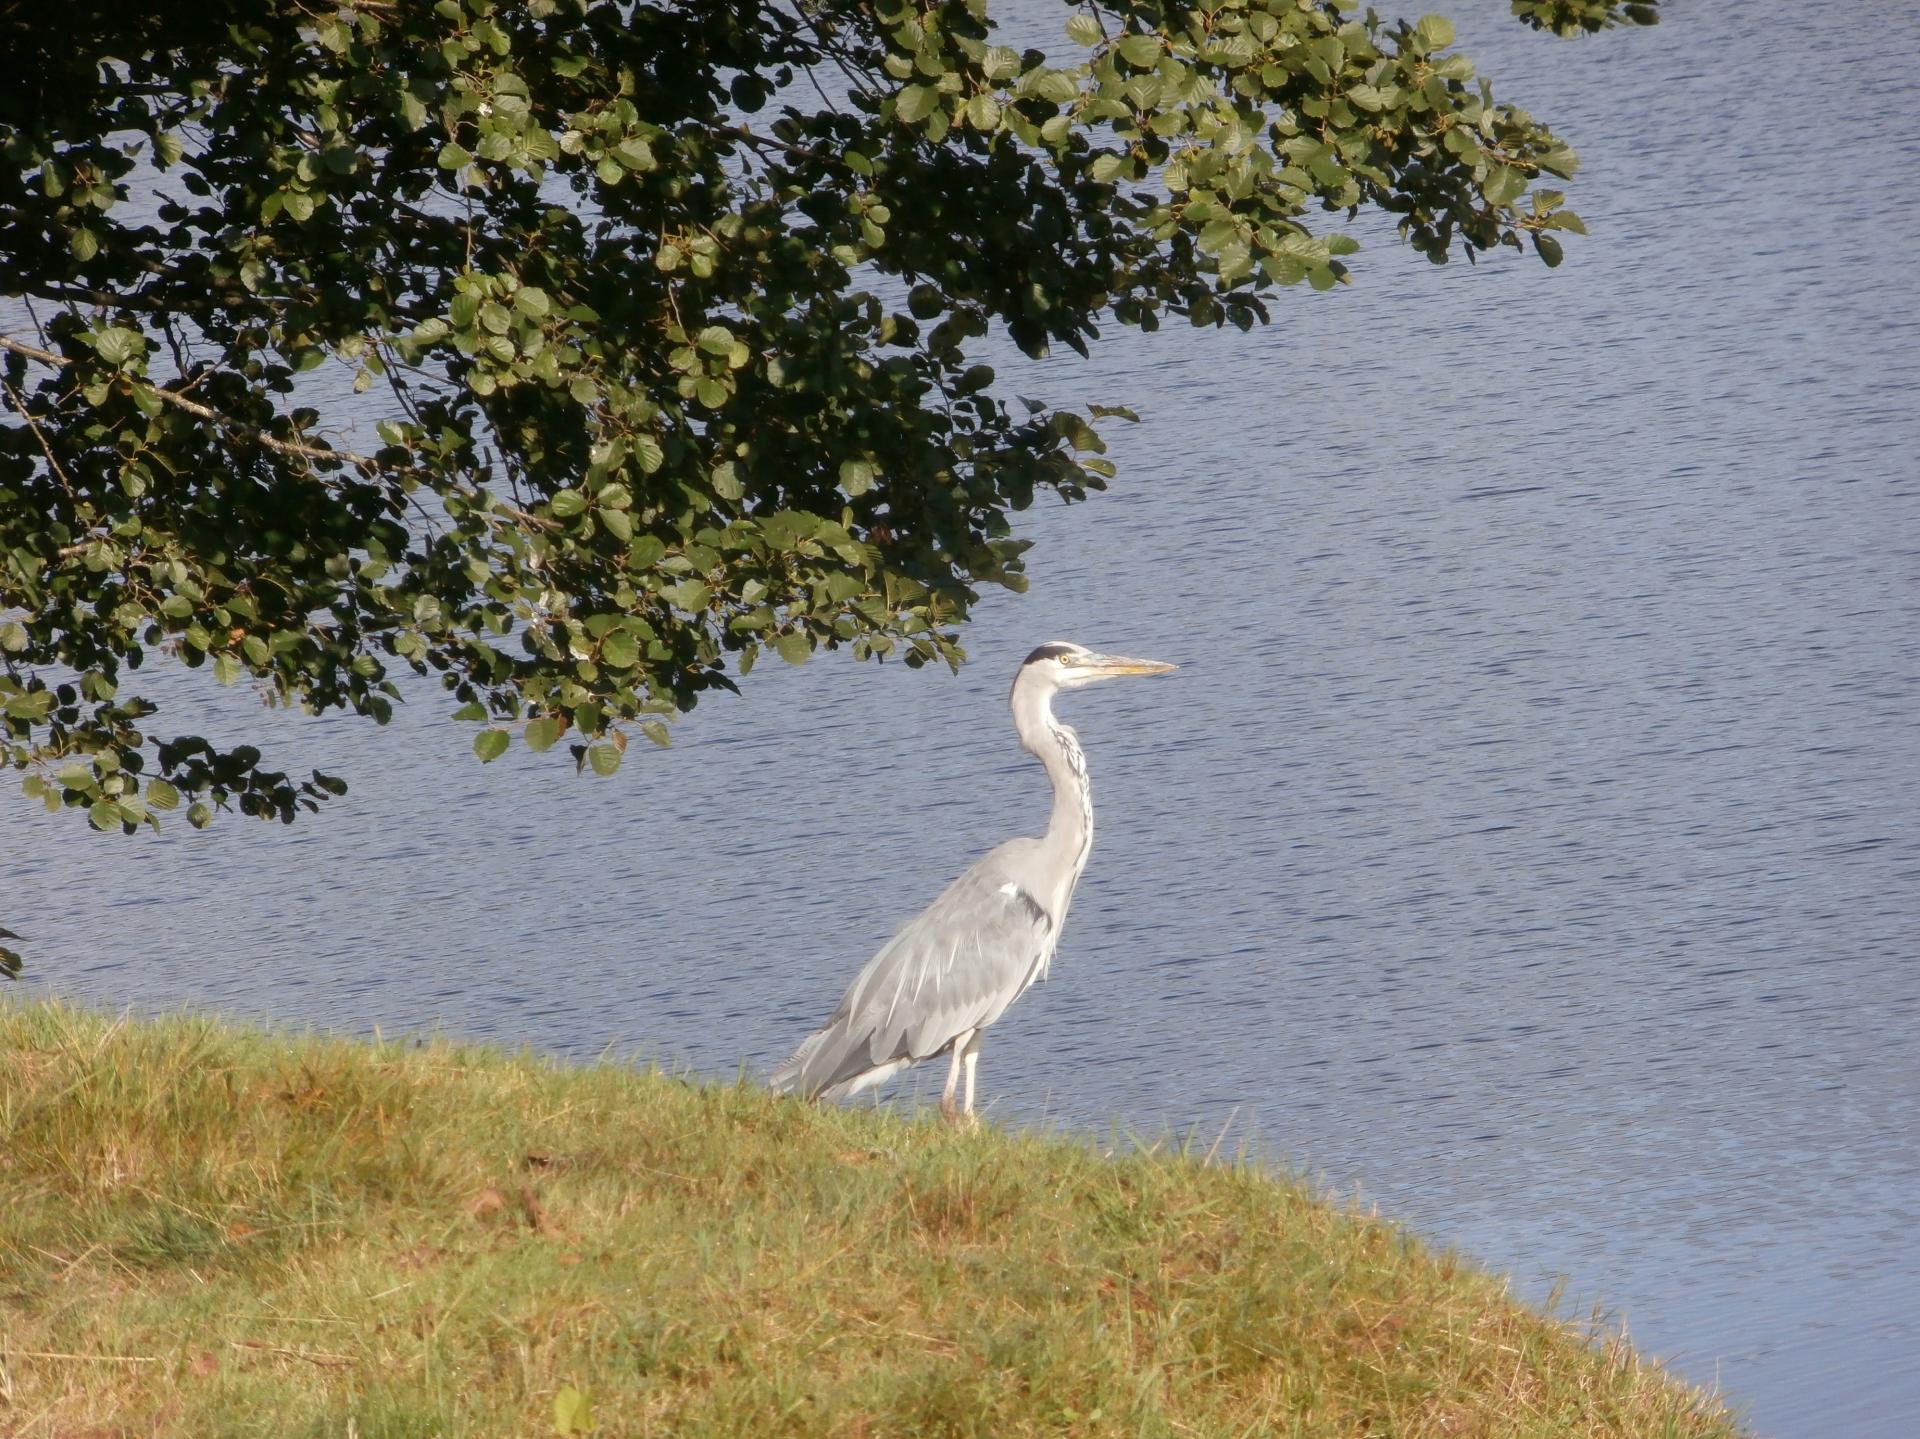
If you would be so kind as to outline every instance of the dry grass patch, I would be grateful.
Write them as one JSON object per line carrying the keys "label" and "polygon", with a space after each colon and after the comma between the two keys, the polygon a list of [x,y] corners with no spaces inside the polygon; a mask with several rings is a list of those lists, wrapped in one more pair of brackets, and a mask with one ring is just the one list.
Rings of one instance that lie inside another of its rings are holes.
{"label": "dry grass patch", "polygon": [[1163,1154],[1106,1155],[1069,1140],[988,1130],[966,1135],[885,1113],[812,1109],[747,1088],[697,1085],[613,1066],[580,1068],[460,1046],[291,1039],[189,1018],[129,1024],[46,1003],[0,1003],[0,1436],[476,1436],[554,1433],[556,1395],[583,1395],[600,1435],[985,1436],[1040,1435],[1549,1436],[1565,1439],[1730,1439],[1740,1431],[1713,1400],[1658,1373],[1619,1341],[1566,1326],[1513,1303],[1501,1282],[1258,1171]]}

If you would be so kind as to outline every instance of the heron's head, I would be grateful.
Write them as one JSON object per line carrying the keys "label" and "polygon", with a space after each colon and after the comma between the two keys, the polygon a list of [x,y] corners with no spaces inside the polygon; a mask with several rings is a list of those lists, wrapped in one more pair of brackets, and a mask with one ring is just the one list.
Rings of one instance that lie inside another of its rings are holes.
{"label": "heron's head", "polygon": [[1050,690],[1070,689],[1121,676],[1159,674],[1174,670],[1176,666],[1165,662],[1100,653],[1069,642],[1053,642],[1036,647],[1023,664],[1015,683],[1030,679]]}

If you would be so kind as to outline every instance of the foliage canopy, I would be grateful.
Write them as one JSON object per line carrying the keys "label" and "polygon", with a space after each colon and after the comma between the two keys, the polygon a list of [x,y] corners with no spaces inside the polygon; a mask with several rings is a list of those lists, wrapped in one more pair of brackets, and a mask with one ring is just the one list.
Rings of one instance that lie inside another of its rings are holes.
{"label": "foliage canopy", "polygon": [[[387,717],[400,667],[439,676],[491,760],[516,732],[535,750],[572,739],[577,763],[611,771],[635,728],[664,743],[666,720],[770,650],[795,663],[823,645],[920,662],[959,659],[954,630],[983,584],[1021,585],[1010,515],[1043,491],[1076,500],[1112,474],[1090,416],[1008,402],[977,344],[997,331],[1034,356],[1060,344],[1083,353],[1104,325],[1264,323],[1277,287],[1339,283],[1354,241],[1314,222],[1378,206],[1432,260],[1529,242],[1550,265],[1578,221],[1541,179],[1571,174],[1574,153],[1522,109],[1495,101],[1441,18],[1384,19],[1337,0],[1215,0],[1059,9],[1065,36],[1046,53],[1001,45],[985,0],[650,3],[345,3],[156,7],[0,5],[0,41],[27,80],[0,94],[0,307],[0,753],[48,808],[83,807],[98,828],[130,830],[186,799],[196,825],[219,806],[286,820],[342,785],[268,769],[257,750],[156,734],[129,674],[156,650],[280,702]],[[1521,20],[1562,34],[1654,19],[1652,2],[1514,0]]]}

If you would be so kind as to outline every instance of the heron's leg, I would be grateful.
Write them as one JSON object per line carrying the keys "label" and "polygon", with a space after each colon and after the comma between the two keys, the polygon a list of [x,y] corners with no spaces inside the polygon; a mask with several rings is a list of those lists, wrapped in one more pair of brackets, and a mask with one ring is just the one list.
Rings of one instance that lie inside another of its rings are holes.
{"label": "heron's leg", "polygon": [[973,1036],[972,1031],[957,1037],[951,1048],[951,1059],[949,1072],[940,1104],[942,1116],[950,1122],[956,1121],[960,1113],[955,1104],[961,1074],[963,1053]]}
{"label": "heron's leg", "polygon": [[964,1057],[965,1087],[964,1111],[970,1118],[974,1111],[975,1077],[979,1048],[977,1031],[975,1038],[970,1042]]}
{"label": "heron's leg", "polygon": [[963,1067],[965,1076],[964,1104],[957,1112],[947,1110],[947,1119],[969,1128],[978,1123],[974,1113],[975,1074],[982,1031],[975,1030],[961,1043],[957,1043],[955,1049],[955,1071]]}

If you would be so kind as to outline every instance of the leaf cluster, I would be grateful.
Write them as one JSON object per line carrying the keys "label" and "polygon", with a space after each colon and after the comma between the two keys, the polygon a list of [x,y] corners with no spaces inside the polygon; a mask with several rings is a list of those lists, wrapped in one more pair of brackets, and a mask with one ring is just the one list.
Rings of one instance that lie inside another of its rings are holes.
{"label": "leaf cluster", "polygon": [[[231,3],[140,15],[79,3],[49,21],[0,20],[29,80],[0,97],[0,197],[8,310],[29,320],[0,339],[0,756],[46,804],[128,832],[183,802],[196,825],[220,807],[286,820],[344,786],[271,768],[255,748],[159,734],[130,676],[157,652],[277,703],[388,719],[404,670],[444,685],[482,760],[567,742],[577,765],[612,773],[633,733],[666,743],[666,722],[770,652],[797,664],[820,648],[957,664],[957,630],[985,585],[1025,586],[1010,517],[1044,493],[1075,501],[1112,477],[1097,424],[1120,408],[1080,414],[1002,395],[979,342],[1000,332],[1029,354],[1087,349],[1106,325],[1263,323],[1280,288],[1339,284],[1356,242],[1328,225],[1377,205],[1433,260],[1530,242],[1550,265],[1579,221],[1539,179],[1572,174],[1574,153],[1524,110],[1496,100],[1439,17],[1390,21],[1331,0],[1134,3],[1069,13],[1062,56],[1000,45],[985,0],[827,0],[803,6],[441,0],[436,5]],[[1649,4],[1515,4],[1527,22],[1560,30],[1652,17]]]}

